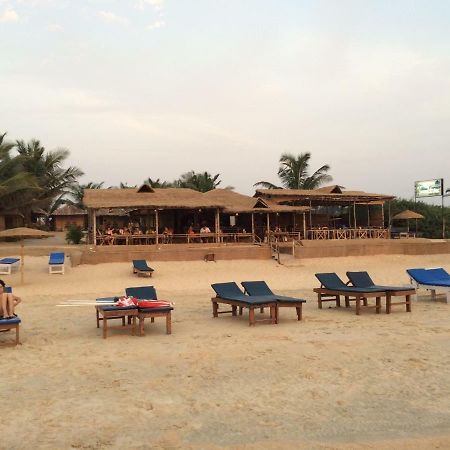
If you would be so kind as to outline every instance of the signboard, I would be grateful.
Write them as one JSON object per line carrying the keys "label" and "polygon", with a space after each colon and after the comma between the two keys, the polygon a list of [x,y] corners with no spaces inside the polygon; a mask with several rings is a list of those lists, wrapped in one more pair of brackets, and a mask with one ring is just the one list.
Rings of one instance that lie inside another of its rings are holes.
{"label": "signboard", "polygon": [[433,179],[435,180],[417,181],[415,183],[415,197],[418,198],[424,197],[441,196],[443,195],[443,179]]}

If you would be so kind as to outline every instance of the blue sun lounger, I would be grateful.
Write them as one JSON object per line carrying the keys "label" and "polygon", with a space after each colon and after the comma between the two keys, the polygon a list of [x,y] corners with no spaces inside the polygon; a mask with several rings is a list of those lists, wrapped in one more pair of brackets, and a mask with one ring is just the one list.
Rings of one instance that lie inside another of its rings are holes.
{"label": "blue sun lounger", "polygon": [[[144,323],[146,318],[151,318],[151,322],[153,323],[156,317],[166,317],[166,334],[171,334],[171,313],[174,308],[172,307],[164,307],[144,308],[138,307],[139,330],[142,337],[145,333],[144,328]],[[126,295],[142,300],[158,300],[156,290],[153,286],[144,286],[140,287],[130,287],[126,288]]]}
{"label": "blue sun lounger", "polygon": [[251,297],[255,296],[264,297],[276,300],[277,304],[277,319],[278,317],[278,308],[283,307],[296,307],[297,317],[299,321],[302,320],[302,306],[306,301],[302,299],[274,294],[269,287],[265,281],[244,281],[240,283],[244,288],[246,293]]}
{"label": "blue sun lounger", "polygon": [[[18,316],[13,318],[9,319],[0,318],[0,330],[8,330],[15,329],[16,333],[15,338],[15,340],[10,344],[17,345],[20,343],[19,338],[19,331],[21,320]],[[10,343],[6,343],[5,345],[9,344]]]}
{"label": "blue sun lounger", "polygon": [[6,274],[11,275],[14,269],[19,269],[20,265],[20,259],[18,258],[4,258],[0,259],[0,274]]}
{"label": "blue sun lounger", "polygon": [[[211,298],[213,309],[213,317],[217,318],[219,314],[230,313],[234,316],[237,316],[237,309],[239,306],[241,314],[243,308],[249,308],[249,326],[253,326],[256,322],[269,321],[273,324],[277,324],[277,303],[275,299],[271,298],[256,296],[252,297],[244,294],[235,282],[227,282],[223,283],[216,283],[211,285],[217,296]],[[255,308],[264,308],[266,307],[270,308],[270,319],[255,319]],[[219,311],[219,305],[220,303],[231,305],[232,309],[225,311]]]}
{"label": "blue sun lounger", "polygon": [[49,273],[52,274],[58,273],[60,274],[64,274],[64,268],[65,256],[64,252],[51,252],[49,258]]}
{"label": "blue sun lounger", "polygon": [[450,275],[444,268],[432,268],[428,269],[424,268],[418,268],[414,269],[408,269],[407,272],[412,283],[418,288],[426,289],[431,291],[432,299],[435,299],[436,295],[436,290],[444,290],[446,293],[446,302],[450,304]]}
{"label": "blue sun lounger", "polygon": [[[386,292],[386,312],[390,313],[392,305],[406,305],[406,311],[411,313],[411,299],[416,293],[414,286],[396,286],[376,285],[366,271],[355,272],[349,271],[346,274],[353,286],[360,288],[367,288],[384,289]],[[398,302],[392,303],[392,296],[405,296],[405,302]]]}
{"label": "blue sun lounger", "polygon": [[148,266],[146,261],[144,260],[133,260],[133,273],[137,274],[139,276],[146,276],[151,277],[153,272],[154,272],[154,269]]}
{"label": "blue sun lounger", "polygon": [[348,286],[338,277],[336,273],[318,273],[314,275],[321,282],[321,287],[313,289],[318,295],[318,305],[319,309],[322,309],[322,302],[335,301],[337,307],[340,307],[340,296],[344,296],[346,307],[349,307],[349,301],[356,301],[356,314],[359,315],[361,310],[361,303],[362,301],[365,307],[374,307],[372,306],[368,306],[367,299],[374,297],[376,298],[376,305],[375,307],[377,315],[381,310],[381,297],[386,297],[387,295],[384,289],[365,287],[367,288],[361,288]]}

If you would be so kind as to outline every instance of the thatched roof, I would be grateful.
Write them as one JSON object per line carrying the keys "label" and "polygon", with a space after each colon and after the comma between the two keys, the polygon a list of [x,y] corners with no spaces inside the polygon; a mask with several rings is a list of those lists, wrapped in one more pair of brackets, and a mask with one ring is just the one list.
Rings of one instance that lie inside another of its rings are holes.
{"label": "thatched roof", "polygon": [[398,220],[399,218],[400,220],[402,219],[406,220],[411,219],[422,219],[425,217],[424,216],[420,214],[410,210],[405,210],[393,216],[392,219]]}
{"label": "thatched roof", "polygon": [[109,215],[114,215],[118,208],[122,208],[123,211],[137,208],[148,209],[184,209],[217,208],[229,213],[243,212],[303,212],[310,209],[306,207],[300,206],[279,205],[273,201],[246,196],[227,189],[216,189],[205,193],[183,188],[170,188],[166,189],[154,188],[150,191],[142,186],[136,190],[126,189],[85,189],[84,194],[84,204],[90,208],[101,209],[106,212],[112,209]]}
{"label": "thatched roof", "polygon": [[233,213],[270,212],[299,212],[301,213],[309,210],[309,207],[299,206],[279,205],[274,202],[263,199],[251,197],[226,189],[215,189],[202,194],[205,196],[216,202],[221,204],[222,208],[225,213]]}
{"label": "thatched roof", "polygon": [[163,209],[180,209],[213,208],[221,206],[211,201],[200,192],[185,188],[169,188],[165,189],[155,188],[148,193],[146,189],[139,191],[139,189],[88,189],[84,190],[84,203],[87,208],[140,208]]}
{"label": "thatched roof", "polygon": [[347,205],[354,202],[358,204],[375,204],[375,202],[379,202],[383,203],[388,200],[394,199],[394,196],[381,194],[368,193],[361,191],[345,191],[342,186],[334,185],[311,190],[291,189],[257,189],[254,197],[261,197],[264,199],[271,199],[279,204],[282,202],[291,202],[307,204],[310,202],[315,205],[320,204],[326,204]]}
{"label": "thatched roof", "polygon": [[53,234],[41,230],[24,227],[19,227],[17,228],[13,228],[1,231],[0,232],[0,237],[7,237],[28,238],[33,238],[46,237],[53,236]]}
{"label": "thatched roof", "polygon": [[87,211],[84,210],[77,207],[73,205],[64,205],[59,208],[53,212],[52,216],[70,216],[87,215]]}
{"label": "thatched roof", "polygon": [[115,208],[109,208],[111,209],[105,208],[101,208],[97,210],[96,211],[96,216],[102,216],[121,217],[128,216],[130,212],[134,210],[135,209]]}

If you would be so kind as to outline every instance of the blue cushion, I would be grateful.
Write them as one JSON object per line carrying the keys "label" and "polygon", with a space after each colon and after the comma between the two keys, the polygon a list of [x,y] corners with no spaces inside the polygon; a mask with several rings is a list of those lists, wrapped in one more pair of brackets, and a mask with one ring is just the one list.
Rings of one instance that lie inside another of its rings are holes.
{"label": "blue cushion", "polygon": [[153,312],[157,313],[158,312],[166,312],[170,311],[174,309],[173,307],[163,307],[161,308],[138,308],[138,312],[150,313]]}
{"label": "blue cushion", "polygon": [[0,264],[13,264],[19,261],[19,258],[4,258],[0,260]]}
{"label": "blue cushion", "polygon": [[146,261],[144,260],[133,260],[133,265],[136,270],[143,272],[153,272],[154,270],[154,269],[148,266]]}
{"label": "blue cushion", "polygon": [[57,265],[64,264],[64,260],[65,256],[64,252],[52,252],[50,255],[49,260],[49,264],[52,265],[56,264]]}
{"label": "blue cushion", "polygon": [[0,318],[0,325],[14,324],[18,324],[21,323],[21,319],[18,317],[13,317],[15,318],[8,319]]}
{"label": "blue cushion", "polygon": [[137,309],[137,307],[135,306],[119,307],[111,305],[103,306],[99,305],[98,308],[103,311],[116,311],[120,313],[122,311],[126,310],[130,310]]}

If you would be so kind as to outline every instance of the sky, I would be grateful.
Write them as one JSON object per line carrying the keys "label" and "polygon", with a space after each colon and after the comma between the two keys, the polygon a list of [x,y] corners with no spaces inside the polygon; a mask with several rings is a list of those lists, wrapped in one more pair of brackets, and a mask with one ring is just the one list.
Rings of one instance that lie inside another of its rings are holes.
{"label": "sky", "polygon": [[240,193],[254,194],[253,183],[262,180],[276,183],[280,154],[311,152],[311,172],[328,163],[334,183],[349,189],[413,198],[415,180],[445,178],[445,187],[450,188],[450,2],[433,0],[327,0],[0,0],[0,129],[10,140],[38,138],[46,149],[66,148],[70,150],[69,164],[78,166],[86,173],[80,182],[105,181],[105,185],[140,184],[148,178],[172,181],[189,170],[219,173],[223,186],[231,185]]}

